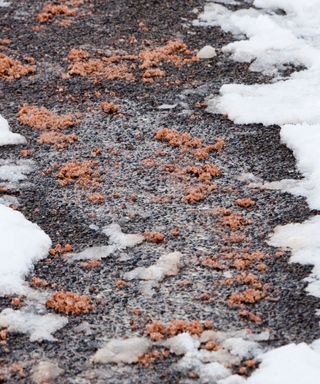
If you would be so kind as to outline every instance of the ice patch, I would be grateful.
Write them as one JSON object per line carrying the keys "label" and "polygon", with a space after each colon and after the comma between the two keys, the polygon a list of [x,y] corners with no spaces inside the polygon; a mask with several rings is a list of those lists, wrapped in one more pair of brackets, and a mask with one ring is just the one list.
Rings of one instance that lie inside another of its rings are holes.
{"label": "ice patch", "polygon": [[143,355],[148,351],[152,344],[147,338],[139,337],[132,337],[124,340],[118,339],[113,339],[108,342],[105,346],[97,351],[94,355],[91,360],[94,363],[127,363],[129,364],[137,362],[139,358]]}
{"label": "ice patch", "polygon": [[39,315],[32,313],[27,312],[23,310],[13,310],[8,308],[3,310],[0,314],[0,327],[6,327],[9,332],[14,332],[26,334],[30,334],[30,341],[40,341],[42,340],[55,341],[53,334],[58,330],[63,327],[68,323],[68,318],[53,314]]}
{"label": "ice patch", "polygon": [[[27,143],[25,137],[19,134],[11,132],[7,120],[0,115],[0,146],[3,145],[8,145],[23,144]],[[10,3],[0,0],[0,7],[2,7],[9,6]]]}
{"label": "ice patch", "polygon": [[24,278],[31,268],[34,262],[47,257],[51,242],[50,238],[42,231],[38,225],[30,222],[19,212],[7,207],[0,205],[0,254],[2,259],[0,265],[0,295],[15,294],[23,294],[26,288],[24,282]]}

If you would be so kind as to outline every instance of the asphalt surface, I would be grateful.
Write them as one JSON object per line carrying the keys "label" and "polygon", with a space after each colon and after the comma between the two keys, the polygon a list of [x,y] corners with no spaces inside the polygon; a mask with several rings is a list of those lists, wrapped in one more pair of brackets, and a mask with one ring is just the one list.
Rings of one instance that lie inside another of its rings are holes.
{"label": "asphalt surface", "polygon": [[[218,50],[218,57],[176,67],[169,63],[162,64],[167,76],[146,85],[142,80],[143,72],[138,63],[132,70],[136,80],[131,82],[81,76],[66,76],[69,64],[67,57],[72,48],[87,50],[94,58],[116,50],[119,54],[138,55],[142,50],[163,46],[170,40],[182,40],[193,53],[208,43],[219,49],[234,38],[218,29],[193,27],[191,23],[197,16],[194,9],[202,10],[203,0],[124,1],[85,1],[74,17],[57,16],[51,23],[38,23],[35,18],[46,2],[14,0],[9,7],[0,8],[1,39],[10,39],[12,43],[1,49],[2,54],[20,60],[28,56],[35,58],[37,68],[35,74],[10,81],[0,80],[0,113],[8,119],[12,130],[26,136],[28,143],[23,149],[31,149],[36,168],[29,178],[29,183],[19,193],[19,210],[30,220],[37,223],[51,238],[54,244],[72,244],[75,253],[93,245],[108,245],[108,239],[100,229],[114,221],[127,233],[162,232],[166,239],[158,244],[145,242],[139,246],[115,253],[103,261],[100,269],[84,270],[78,262],[68,264],[66,256],[49,257],[38,263],[28,278],[37,277],[45,279],[55,288],[51,291],[69,291],[90,296],[95,308],[87,314],[69,317],[69,324],[56,333],[57,342],[30,342],[27,335],[10,334],[4,349],[0,344],[0,368],[4,369],[16,362],[24,367],[25,377],[10,373],[3,381],[11,383],[30,383],[32,367],[40,360],[55,361],[65,372],[58,379],[58,383],[178,383],[184,380],[173,367],[178,358],[172,355],[147,367],[140,364],[119,366],[111,365],[93,367],[87,362],[106,339],[145,334],[146,325],[153,320],[168,322],[174,319],[213,321],[215,329],[222,331],[248,329],[259,332],[269,328],[271,336],[267,346],[272,347],[292,342],[311,341],[320,336],[318,321],[315,316],[318,300],[306,294],[304,278],[309,275],[311,268],[287,263],[291,253],[286,252],[281,256],[265,242],[276,226],[306,220],[311,214],[304,199],[280,192],[248,188],[248,183],[237,180],[237,176],[247,172],[268,181],[299,177],[292,152],[281,144],[278,126],[265,128],[259,125],[236,126],[225,117],[207,114],[199,105],[211,94],[216,94],[224,83],[257,83],[271,80],[249,71],[247,65],[232,62]],[[81,113],[78,124],[62,132],[78,135],[78,141],[62,151],[37,142],[40,132],[18,121],[18,112],[23,103],[43,107],[60,115]],[[117,280],[123,278],[123,274],[139,266],[150,266],[163,254],[170,251],[180,251],[183,255],[184,266],[178,275],[164,279],[152,296],[143,295],[136,280],[122,288],[117,287]],[[254,273],[266,289],[265,298],[255,304],[249,304],[244,307],[261,318],[261,323],[257,324],[239,316],[239,308],[231,308],[226,304],[231,295],[248,287],[236,284],[230,286],[222,284],[228,270],[233,274]],[[200,202],[188,204],[183,201],[187,189],[197,182],[194,177],[180,177],[165,170],[164,165],[171,164],[180,168],[211,163],[219,167],[223,174],[213,180],[217,188]],[[95,191],[90,187],[82,188],[72,184],[60,187],[57,177],[59,169],[70,161],[81,161],[96,160],[101,180],[97,190],[105,199],[104,204],[94,204],[87,199]],[[164,127],[200,138],[207,146],[221,137],[225,142],[224,151],[211,153],[207,160],[199,161],[192,156],[155,139],[155,134]],[[227,252],[263,252],[267,271],[259,272],[256,263],[238,272],[224,256]],[[223,216],[214,208],[227,208],[251,222],[233,231],[223,223]],[[1,159],[21,159],[21,147],[0,147]],[[223,271],[204,267],[201,261],[211,256],[227,266]],[[120,114],[110,115],[101,111],[101,102],[111,102],[119,107]],[[248,210],[237,206],[235,200],[250,197],[256,204]],[[0,309],[11,307],[11,297],[0,298]],[[231,243],[229,235],[243,235],[242,243]],[[158,109],[163,104],[177,105],[169,110]],[[90,331],[83,331],[78,325],[90,323]],[[71,25],[62,26],[58,20],[71,19]],[[139,318],[132,313],[135,308],[142,310]],[[177,227],[181,232],[173,237],[171,230]],[[91,152],[97,148],[101,149],[96,157]]]}

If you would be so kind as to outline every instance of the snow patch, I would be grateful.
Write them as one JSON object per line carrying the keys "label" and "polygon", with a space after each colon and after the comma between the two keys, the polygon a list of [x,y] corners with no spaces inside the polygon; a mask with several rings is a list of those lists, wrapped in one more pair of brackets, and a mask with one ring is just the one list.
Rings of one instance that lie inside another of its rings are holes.
{"label": "snow patch", "polygon": [[182,333],[170,338],[163,343],[163,346],[167,347],[170,351],[170,352],[175,354],[178,355],[184,355],[189,352],[193,352],[194,350],[199,348],[200,344],[199,340],[196,340],[198,339],[192,337],[189,333]]}
{"label": "snow patch", "polygon": [[108,342],[105,346],[97,351],[94,355],[91,360],[94,363],[127,363],[129,364],[137,362],[139,358],[143,355],[148,351],[152,344],[147,338],[139,337],[132,337],[124,340],[118,339],[113,339]]}
{"label": "snow patch", "polygon": [[124,274],[124,280],[132,280],[136,279],[143,280],[158,282],[162,281],[165,277],[177,275],[181,266],[182,253],[178,252],[173,252],[161,256],[155,264],[147,268],[143,267],[139,267],[131,271]]}
{"label": "snow patch", "polygon": [[[0,146],[3,145],[8,145],[23,144],[27,143],[25,137],[19,134],[11,132],[7,120],[0,115]],[[0,7],[10,6],[9,5],[10,3],[0,0]]]}
{"label": "snow patch", "polygon": [[40,341],[42,340],[55,341],[53,334],[58,330],[63,327],[68,323],[68,318],[53,314],[38,315],[36,314],[27,312],[23,310],[15,310],[8,308],[3,310],[0,314],[0,327],[6,327],[9,332],[14,332],[26,334],[30,334],[30,341]]}
{"label": "snow patch", "polygon": [[99,246],[91,247],[87,248],[81,252],[76,254],[72,253],[68,255],[68,260],[82,260],[93,259],[98,260],[106,258],[116,251],[125,249],[133,247],[140,244],[144,241],[144,236],[139,234],[127,234],[123,233],[119,225],[114,223],[102,229],[102,233],[109,237],[109,246]]}
{"label": "snow patch", "polygon": [[41,361],[32,369],[32,373],[31,377],[32,381],[36,384],[40,384],[54,382],[58,377],[64,373],[64,370],[59,367],[57,363],[52,362],[48,361]]}
{"label": "snow patch", "polygon": [[26,180],[28,175],[31,173],[34,168],[34,162],[31,160],[18,160],[14,162],[7,160],[0,160],[0,181],[7,181],[10,183],[17,183]]}

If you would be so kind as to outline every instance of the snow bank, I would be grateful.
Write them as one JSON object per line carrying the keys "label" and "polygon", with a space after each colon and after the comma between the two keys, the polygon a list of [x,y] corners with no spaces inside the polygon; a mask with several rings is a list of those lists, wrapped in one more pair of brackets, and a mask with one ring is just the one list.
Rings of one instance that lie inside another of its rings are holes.
{"label": "snow bank", "polygon": [[[25,137],[19,134],[11,132],[9,128],[9,125],[6,119],[4,119],[0,114],[0,145],[7,145],[22,144],[26,143],[26,141]],[[9,3],[0,0],[0,7],[9,5]]]}
{"label": "snow bank", "polygon": [[43,258],[47,257],[51,242],[50,238],[42,231],[38,225],[30,222],[19,212],[7,207],[0,205],[0,258],[2,259],[0,265],[0,295],[13,294],[24,294],[25,288],[24,278],[32,267],[33,263]]}
{"label": "snow bank", "polygon": [[247,381],[247,384],[314,384],[319,383],[320,355],[319,351],[314,350],[312,345],[310,346],[304,343],[299,344],[290,344],[273,350],[266,353],[260,357],[261,363],[258,370],[257,369]]}
{"label": "snow bank", "polygon": [[14,332],[26,334],[30,334],[30,341],[39,341],[43,340],[54,341],[55,339],[52,334],[58,330],[63,327],[68,323],[68,319],[64,317],[58,315],[52,314],[40,315],[22,310],[15,310],[8,308],[3,310],[0,314],[0,327],[6,327],[9,332]]}
{"label": "snow bank", "polygon": [[147,338],[139,337],[132,337],[124,340],[118,339],[113,339],[108,342],[105,346],[97,351],[94,355],[91,360],[94,363],[127,363],[129,364],[137,362],[139,358],[143,355],[148,351],[152,344]]}
{"label": "snow bank", "polygon": [[315,296],[320,297],[320,220],[320,216],[316,216],[303,223],[296,223],[283,226],[277,226],[269,242],[270,245],[277,247],[289,247],[292,251],[292,256],[290,261],[306,265],[313,265],[314,267],[311,276],[307,279],[310,283],[306,290]]}

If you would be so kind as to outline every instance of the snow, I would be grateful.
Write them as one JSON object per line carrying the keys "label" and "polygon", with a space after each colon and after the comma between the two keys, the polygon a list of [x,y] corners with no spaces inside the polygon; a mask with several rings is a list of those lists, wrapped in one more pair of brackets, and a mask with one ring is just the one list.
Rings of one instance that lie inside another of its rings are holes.
{"label": "snow", "polygon": [[105,246],[98,246],[90,247],[85,249],[81,252],[77,254],[72,253],[68,255],[68,260],[81,260],[92,259],[99,260],[105,258],[109,256],[113,253],[119,250],[125,250],[126,248],[130,248],[140,244],[144,241],[144,236],[139,234],[126,234],[122,232],[121,228],[118,224],[114,223],[108,226],[107,226],[102,229],[102,233],[109,237],[109,245]]}
{"label": "snow", "polygon": [[[11,132],[7,120],[0,115],[0,146],[3,145],[26,144],[26,140],[25,137],[19,134]],[[9,5],[9,3],[0,0],[0,7],[2,6],[4,7]]]}
{"label": "snow", "polygon": [[194,350],[199,348],[200,344],[198,340],[197,339],[192,337],[189,333],[184,332],[173,337],[168,339],[167,341],[162,344],[169,349],[171,353],[173,353],[177,355],[183,355],[189,352],[193,352]]}
{"label": "snow", "polygon": [[247,381],[247,384],[282,384],[286,383],[295,384],[315,384],[319,382],[320,353],[305,343],[299,344],[290,344],[270,351],[260,356],[261,363],[258,370],[257,369]]}
{"label": "snow", "polygon": [[23,294],[26,290],[24,278],[31,268],[34,262],[47,257],[49,248],[51,247],[51,239],[42,231],[38,225],[30,222],[19,212],[5,206],[0,205],[0,253],[2,260],[0,267],[0,295],[13,294]]}
{"label": "snow", "polygon": [[26,180],[28,175],[31,173],[34,168],[34,162],[31,160],[22,159],[22,160],[13,161],[9,160],[0,160],[0,181],[7,181],[10,183],[17,183]]}
{"label": "snow", "polygon": [[216,52],[215,48],[209,45],[205,45],[202,49],[201,48],[197,54],[197,57],[200,59],[210,59],[216,56],[217,55]]}
{"label": "snow", "polygon": [[225,349],[229,351],[230,351],[231,354],[241,357],[251,357],[255,355],[260,348],[256,342],[249,340],[244,340],[243,338],[239,337],[232,337],[234,338],[229,338],[222,344]]}
{"label": "snow", "polygon": [[55,381],[58,377],[64,373],[64,370],[59,367],[58,364],[50,361],[41,361],[32,369],[32,373],[31,377],[32,381],[36,384],[50,383]]}
{"label": "snow", "polygon": [[148,351],[152,344],[147,338],[141,337],[132,337],[124,340],[118,339],[112,339],[102,348],[97,351],[94,355],[91,360],[94,363],[127,363],[129,364],[137,362],[139,358],[143,355]]}
{"label": "snow", "polygon": [[134,280],[134,279],[155,281],[156,282],[161,281],[167,276],[172,276],[177,275],[181,266],[181,262],[182,254],[179,252],[173,252],[161,256],[154,265],[146,268],[144,267],[139,267],[131,271],[124,274],[124,279],[127,280]]}
{"label": "snow", "polygon": [[14,310],[10,308],[6,308],[0,314],[0,327],[6,327],[9,332],[16,332],[30,335],[30,341],[40,341],[42,340],[55,341],[53,334],[68,323],[68,319],[59,315],[51,314],[40,315],[22,310]]}

